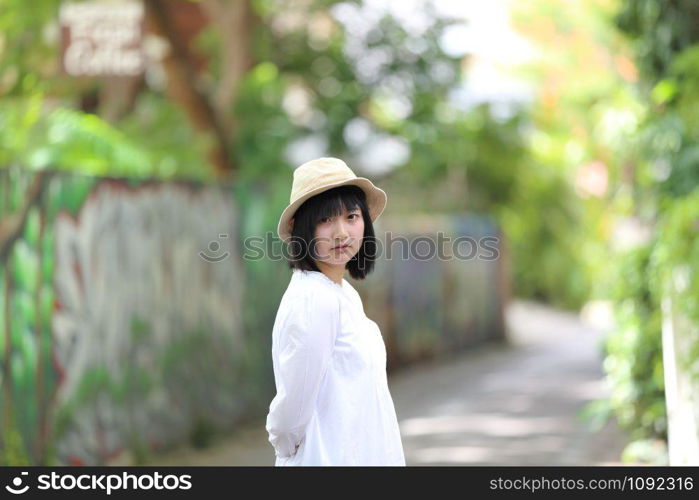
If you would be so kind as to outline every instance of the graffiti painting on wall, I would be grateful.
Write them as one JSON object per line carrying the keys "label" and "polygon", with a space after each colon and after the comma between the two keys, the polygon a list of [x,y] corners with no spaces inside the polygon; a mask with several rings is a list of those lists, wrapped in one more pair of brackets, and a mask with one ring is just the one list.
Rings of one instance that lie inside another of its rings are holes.
{"label": "graffiti painting on wall", "polygon": [[[4,339],[3,366],[11,365],[10,378],[3,380],[3,446],[9,454],[13,426],[33,464],[40,461],[38,454],[50,446],[58,464],[98,464],[125,451],[136,454],[175,443],[202,425],[226,427],[242,410],[234,391],[242,376],[240,365],[245,352],[240,315],[242,279],[236,244],[226,245],[231,257],[214,263],[199,256],[218,235],[236,235],[237,215],[231,195],[223,189],[166,183],[149,183],[133,186],[111,179],[71,186],[72,178],[53,177],[45,188],[44,200],[30,210],[23,237],[16,241],[5,268],[10,270],[2,298],[10,315],[2,320],[12,333]],[[37,405],[19,394],[37,394]],[[65,203],[65,196],[73,196],[73,204]]]}

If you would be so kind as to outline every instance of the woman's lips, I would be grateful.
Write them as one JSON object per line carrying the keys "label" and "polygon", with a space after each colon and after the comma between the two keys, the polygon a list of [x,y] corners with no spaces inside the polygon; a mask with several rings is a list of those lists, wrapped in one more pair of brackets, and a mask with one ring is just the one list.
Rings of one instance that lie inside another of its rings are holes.
{"label": "woman's lips", "polygon": [[349,247],[349,245],[344,245],[340,246],[334,247],[331,249],[343,249]]}

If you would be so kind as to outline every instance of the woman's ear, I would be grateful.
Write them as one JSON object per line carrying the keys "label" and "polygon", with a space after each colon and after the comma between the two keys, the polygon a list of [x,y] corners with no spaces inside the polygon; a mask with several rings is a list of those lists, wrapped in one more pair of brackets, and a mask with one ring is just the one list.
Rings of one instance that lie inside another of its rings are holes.
{"label": "woman's ear", "polygon": [[294,223],[294,219],[293,218],[289,220],[287,224],[288,224],[288,228],[290,232],[293,230]]}

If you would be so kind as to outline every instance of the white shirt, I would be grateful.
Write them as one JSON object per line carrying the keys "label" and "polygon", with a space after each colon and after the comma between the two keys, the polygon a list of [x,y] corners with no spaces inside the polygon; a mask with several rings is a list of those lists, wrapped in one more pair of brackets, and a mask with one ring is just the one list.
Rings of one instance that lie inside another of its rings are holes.
{"label": "white shirt", "polygon": [[405,466],[405,460],[397,418],[387,382],[385,345],[378,325],[366,316],[358,293],[344,278],[339,285],[321,272],[295,269],[279,306],[273,329],[272,359],[277,393],[271,402],[266,421],[266,428],[276,456],[275,466],[340,465],[386,465]]}

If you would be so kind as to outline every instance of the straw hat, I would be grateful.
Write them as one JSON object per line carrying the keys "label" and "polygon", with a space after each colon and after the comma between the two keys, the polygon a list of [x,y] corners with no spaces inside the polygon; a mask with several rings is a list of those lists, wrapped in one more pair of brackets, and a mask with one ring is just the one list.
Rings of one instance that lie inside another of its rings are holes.
{"label": "straw hat", "polygon": [[382,213],[387,203],[387,196],[385,192],[376,186],[368,179],[361,177],[357,177],[344,161],[331,157],[322,157],[307,162],[296,168],[293,173],[293,180],[289,204],[282,213],[278,225],[278,234],[282,241],[287,242],[291,239],[292,219],[297,209],[307,200],[313,196],[335,187],[347,185],[355,185],[361,188],[365,193],[370,216],[373,223]]}

